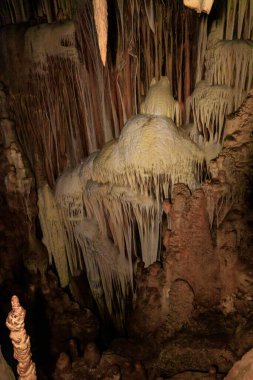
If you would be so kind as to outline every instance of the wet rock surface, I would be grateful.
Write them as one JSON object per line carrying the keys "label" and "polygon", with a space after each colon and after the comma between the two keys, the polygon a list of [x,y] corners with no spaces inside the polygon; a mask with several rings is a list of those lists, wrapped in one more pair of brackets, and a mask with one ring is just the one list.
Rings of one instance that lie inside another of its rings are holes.
{"label": "wet rock surface", "polygon": [[234,380],[238,379],[243,380],[251,380],[253,377],[253,351],[252,349],[246,353],[241,359],[235,363],[224,380]]}

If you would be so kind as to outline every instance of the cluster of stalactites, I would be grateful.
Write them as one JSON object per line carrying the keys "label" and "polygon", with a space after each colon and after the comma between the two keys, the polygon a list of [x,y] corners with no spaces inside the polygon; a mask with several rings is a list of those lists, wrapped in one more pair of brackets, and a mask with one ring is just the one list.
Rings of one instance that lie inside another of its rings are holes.
{"label": "cluster of stalactites", "polygon": [[252,0],[226,0],[226,7],[223,8],[223,11],[216,25],[218,34],[217,33],[217,37],[221,40],[237,40],[235,39],[252,40],[253,38],[253,4]]}
{"label": "cluster of stalactites", "polygon": [[186,107],[187,123],[194,122],[190,132],[194,136],[194,141],[201,145],[205,150],[207,160],[215,158],[222,146],[226,116],[237,109],[245,98],[252,86],[253,82],[253,41],[249,40],[253,38],[253,2],[249,0],[242,1],[236,0],[227,0],[227,1],[218,19],[212,22],[209,35],[208,32],[208,23],[206,17],[201,20],[200,33],[198,45],[198,54],[196,80],[196,88],[187,101]]}
{"label": "cluster of stalactites", "polygon": [[229,86],[234,89],[234,109],[238,108],[251,88],[253,83],[253,41],[236,40],[232,41],[227,41],[220,41],[211,49],[207,51],[205,64],[206,68],[206,80],[213,85],[222,85]]}
{"label": "cluster of stalactites", "polygon": [[[102,316],[106,307],[118,328],[121,329],[124,323],[125,309],[125,302],[128,297],[129,291],[131,287],[131,275],[129,269],[129,262],[109,236],[102,232],[98,224],[102,225],[101,218],[105,218],[103,211],[103,203],[100,197],[96,203],[95,195],[92,200],[86,199],[86,195],[84,189],[85,183],[81,183],[83,168],[87,163],[83,163],[79,167],[72,171],[67,172],[61,176],[57,184],[56,191],[56,197],[62,222],[62,231],[65,231],[65,249],[68,265],[72,275],[76,275],[85,266],[88,279],[92,293]],[[62,277],[66,269],[62,266],[57,269],[63,271]],[[115,219],[116,217],[116,204],[111,212],[115,211]]]}
{"label": "cluster of stalactites", "polygon": [[[252,51],[253,29],[253,2],[250,0],[226,0],[218,19],[213,20],[210,26],[207,21],[207,18],[202,18],[200,28],[200,32],[198,42],[198,56],[196,82],[197,83],[204,78],[209,84],[220,85],[226,85],[234,87],[238,90],[248,92],[252,83]],[[203,76],[204,70],[204,65],[206,69],[205,77]]]}
{"label": "cluster of stalactites", "polygon": [[234,93],[231,87],[223,85],[219,85],[213,86],[202,80],[196,87],[193,93],[187,100],[187,105],[186,110],[188,124],[192,115],[194,123],[197,127],[196,134],[193,139],[199,144],[202,145],[206,143],[220,144],[222,143],[225,120],[226,115],[233,111],[234,107]]}
{"label": "cluster of stalactites", "polygon": [[[199,179],[204,158],[202,150],[189,139],[185,135],[182,130],[175,125],[172,120],[163,116],[139,115],[130,119],[123,129],[119,139],[111,141],[104,146],[102,150],[93,154],[75,169],[66,171],[57,181],[56,190],[56,198],[63,225],[62,231],[66,231],[66,241],[65,246],[68,265],[73,275],[85,265],[91,290],[102,314],[106,306],[115,321],[119,321],[123,324],[125,312],[125,305],[129,292],[133,287],[133,259],[137,260],[139,254],[147,266],[156,261],[159,253],[159,237],[162,199],[170,197],[173,184],[179,182],[186,183],[191,189],[195,189],[199,184]],[[137,252],[135,241],[138,234],[141,245],[141,252]],[[44,239],[49,242],[52,237]]]}
{"label": "cluster of stalactites", "polygon": [[[212,57],[213,51],[216,47],[216,44],[222,41],[222,44],[229,46],[229,41],[234,40],[235,44],[238,39],[243,43],[243,41],[253,40],[253,2],[250,0],[226,0],[224,6],[219,14],[219,18],[212,21],[211,26],[206,17],[203,17],[200,24],[200,31],[198,41],[197,69],[196,76],[196,83],[203,79],[205,55],[207,54],[210,65],[206,61],[206,65],[211,68],[214,61],[214,57]],[[229,60],[224,57],[223,68],[227,67]],[[218,57],[218,61],[223,58],[222,54]],[[218,48],[218,55],[219,53],[219,45]]]}
{"label": "cluster of stalactites", "polygon": [[2,18],[4,24],[27,22],[34,18],[40,19],[38,18],[46,19],[46,23],[51,23],[55,21],[62,21],[66,19],[71,19],[73,12],[73,0],[42,0],[33,2],[32,6],[28,6],[27,2],[24,0],[17,1],[13,0],[3,0]]}

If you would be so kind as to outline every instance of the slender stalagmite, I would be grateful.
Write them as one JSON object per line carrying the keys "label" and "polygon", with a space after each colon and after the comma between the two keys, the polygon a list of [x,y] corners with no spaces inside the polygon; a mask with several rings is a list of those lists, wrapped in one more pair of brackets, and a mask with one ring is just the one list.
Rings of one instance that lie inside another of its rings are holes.
{"label": "slender stalagmite", "polygon": [[30,338],[27,334],[25,329],[25,325],[24,321],[26,312],[22,306],[20,305],[18,297],[14,295],[11,300],[12,309],[9,313],[6,321],[6,325],[10,331],[10,336],[12,343],[14,347],[14,357],[18,362],[17,371],[19,375],[19,380],[37,380],[35,365],[31,358],[30,343]]}

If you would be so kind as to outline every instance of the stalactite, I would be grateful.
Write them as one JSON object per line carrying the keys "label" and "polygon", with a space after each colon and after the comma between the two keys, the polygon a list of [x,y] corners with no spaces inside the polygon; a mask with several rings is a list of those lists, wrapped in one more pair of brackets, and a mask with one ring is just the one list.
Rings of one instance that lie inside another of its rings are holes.
{"label": "stalactite", "polygon": [[[118,22],[118,28],[119,28],[121,32],[120,31],[121,38],[121,42],[124,43],[124,37],[123,39],[124,33],[124,0],[117,0],[118,10],[119,8],[120,19],[120,23]],[[124,50],[124,46],[122,46],[123,51]],[[119,25],[120,24],[120,27]]]}
{"label": "stalactite", "polygon": [[209,14],[211,10],[213,3],[214,0],[184,0],[184,5],[195,10],[199,13],[204,12]]}
{"label": "stalactite", "polygon": [[187,122],[189,122],[191,113],[192,113],[194,122],[199,132],[199,144],[210,142],[213,143],[222,143],[225,120],[226,115],[232,112],[234,103],[234,93],[231,87],[222,85],[212,86],[201,80],[197,86],[191,96],[187,101]]}
{"label": "stalactite", "polygon": [[41,1],[33,0],[30,1],[31,6],[27,6],[27,0],[3,0],[1,6],[1,17],[0,15],[1,24],[5,25],[11,23],[27,22],[28,20],[32,18],[36,19],[41,18],[46,18],[47,22],[50,23],[55,22],[57,18],[60,11],[65,15],[65,19],[71,19],[73,15],[73,10],[75,7],[75,1],[71,0],[39,0]]}
{"label": "stalactite", "polygon": [[222,34],[219,39],[229,40],[238,39],[253,39],[253,19],[252,15],[253,9],[253,5],[251,0],[227,0],[224,7],[221,10],[220,20],[222,20],[222,29],[221,27]]}
{"label": "stalactite", "polygon": [[56,188],[56,197],[57,203],[60,203],[60,208],[61,216],[63,223],[66,227],[67,239],[65,248],[69,267],[72,275],[77,274],[79,269],[82,268],[81,257],[81,251],[79,246],[74,232],[76,227],[82,222],[83,218],[83,203],[82,186],[79,175],[80,168],[78,166],[75,170],[71,171],[69,170],[65,172],[58,182],[58,186]]}
{"label": "stalactite", "polygon": [[[92,2],[85,2],[76,19],[75,27],[71,24],[71,33],[67,32],[69,23],[61,22],[47,26],[49,35],[52,30],[58,30],[55,42],[48,47],[44,34],[34,36],[40,28],[32,28],[26,33],[27,48],[31,61],[36,61],[27,88],[13,99],[12,110],[20,121],[19,136],[25,147],[31,162],[35,165],[29,141],[32,139],[44,161],[46,182],[39,189],[39,209],[44,241],[56,265],[62,286],[68,283],[68,269],[73,276],[85,266],[92,291],[102,314],[105,307],[113,315],[119,314],[122,323],[129,284],[133,287],[133,272],[134,262],[141,257],[147,267],[159,257],[159,235],[162,200],[171,196],[173,185],[178,182],[185,182],[191,190],[199,186],[201,168],[205,158],[205,152],[184,136],[182,130],[174,125],[173,120],[179,125],[184,118],[184,102],[195,82],[195,76],[190,73],[189,64],[196,61],[196,52],[189,42],[200,24],[187,9],[181,14],[183,7],[182,2],[173,1],[167,6],[162,2],[124,2],[118,0],[118,27],[120,31],[117,46],[111,46],[107,53],[107,66],[103,67],[100,57],[95,24],[92,15]],[[211,115],[206,106],[201,110],[195,102],[195,93],[192,98],[198,127],[208,142],[219,142],[222,138],[223,123],[222,110],[229,110],[229,101],[224,101],[220,110],[213,95]],[[145,101],[142,108],[145,114],[129,120],[123,129],[123,122],[136,113],[142,98],[154,76],[163,83],[166,94],[159,105],[152,105],[152,96]],[[201,35],[199,39],[199,59],[198,78],[203,75],[202,65],[207,41],[207,22],[203,22]],[[52,191],[57,176],[68,167],[57,183],[55,197]],[[81,159],[104,145],[102,149],[80,164]],[[138,237],[141,243],[141,253],[133,242]],[[54,6],[54,15],[59,8],[45,0],[43,5]],[[42,17],[51,10],[45,10],[40,12]],[[226,90],[220,88],[222,95],[227,96]],[[182,112],[180,116],[178,101],[173,96],[179,100]],[[41,38],[43,49],[37,47]],[[115,58],[110,52],[115,49]],[[213,126],[218,120],[218,128]],[[76,31],[76,44],[73,36]]]}
{"label": "stalactite", "polygon": [[[227,14],[226,21],[227,19],[226,26],[226,39],[233,40],[234,26],[236,18],[236,10],[237,0],[227,0]],[[239,20],[241,19],[241,15],[239,15]]]}
{"label": "stalactite", "polygon": [[95,129],[97,143],[97,147],[101,147],[106,142],[114,137],[114,131],[119,129],[119,125],[113,123],[114,119],[117,123],[119,121],[111,115],[114,113],[114,105],[110,103],[110,96],[112,93],[112,87],[114,83],[114,79],[106,66],[104,69],[101,63],[99,50],[97,42],[96,31],[94,23],[92,23],[92,12],[88,3],[86,7],[78,16],[77,23],[77,38],[80,49],[81,62],[86,64],[82,69],[86,70],[86,78],[80,78],[81,81],[86,80],[86,84],[85,89],[87,98],[85,104],[86,108],[90,110],[90,117],[93,117],[93,125],[90,129]]}
{"label": "stalactite", "polygon": [[202,3],[202,11],[208,14],[209,14],[212,8],[214,0],[203,0]]}
{"label": "stalactite", "polygon": [[[83,164],[73,172],[64,174],[59,181],[56,190],[56,194],[57,200],[63,215],[63,225],[66,230],[68,239],[67,251],[68,261],[72,274],[75,274],[78,269],[82,269],[84,262],[92,293],[98,305],[101,315],[104,315],[105,306],[106,306],[114,321],[121,330],[124,323],[125,309],[125,303],[129,290],[130,277],[129,266],[124,254],[120,254],[117,247],[98,226],[103,224],[102,220],[104,217],[103,210],[99,205],[100,197],[97,201],[93,192],[92,200],[86,199],[83,204],[84,194],[82,191],[84,184],[80,182],[84,177],[83,170],[87,169]],[[87,210],[88,218],[84,213],[84,203]],[[95,214],[91,215],[87,209],[94,210]],[[69,179],[71,178],[72,188],[69,187]]]}
{"label": "stalactite", "polygon": [[[39,209],[39,218],[43,236],[42,242],[45,244],[49,257],[49,264],[55,263],[57,270],[61,287],[67,286],[69,282],[69,273],[66,255],[67,237],[66,233],[63,227],[63,223],[60,212],[57,205],[54,193],[47,182],[46,175],[44,169],[44,164],[39,153],[34,147],[34,152],[35,160],[34,171],[35,173],[38,196],[38,200],[37,204]],[[29,261],[29,254],[28,259]]]}
{"label": "stalactite", "polygon": [[200,28],[198,42],[197,61],[197,71],[195,81],[195,86],[202,78],[203,80],[204,66],[204,62],[207,45],[207,17],[202,17],[200,25]]}
{"label": "stalactite", "polygon": [[211,187],[207,181],[203,187],[206,197],[207,205],[207,209],[209,217],[209,223],[212,228],[215,221],[215,227],[217,228],[221,225],[224,220],[226,216],[232,208],[234,204],[238,201],[238,196],[236,193],[235,189],[231,188],[231,186],[223,180],[218,182],[216,188],[213,186]]}
{"label": "stalactite", "polygon": [[47,248],[49,255],[49,260],[50,264],[52,264],[53,259],[59,276],[60,284],[63,287],[67,286],[69,282],[69,277],[67,259],[66,255],[67,237],[61,217],[61,215],[58,209],[54,195],[48,184],[46,184],[38,189],[38,197],[39,217],[42,230],[43,234],[43,242]]}
{"label": "stalactite", "polygon": [[249,39],[253,40],[253,4],[250,0],[248,3],[248,12],[247,10],[248,17],[246,17],[245,24],[246,25],[243,37],[245,38],[243,39]]}
{"label": "stalactite", "polygon": [[239,106],[252,86],[253,68],[253,41],[235,40],[237,41],[221,41],[216,44],[213,49],[207,52],[206,59],[206,79],[210,84],[232,86],[235,90],[235,97],[234,102],[235,110]]}
{"label": "stalactite", "polygon": [[44,9],[43,9],[47,17],[47,21],[48,23],[52,23],[53,21],[52,10],[51,6],[51,2],[47,0],[42,0],[42,4]]}
{"label": "stalactite", "polygon": [[[183,110],[182,103],[195,82],[192,76],[187,75],[187,87],[179,77],[181,72],[189,71],[189,67],[185,70],[182,47],[186,34],[181,39],[181,29],[184,29],[180,14],[183,6],[174,1],[167,7],[160,1],[148,7],[156,22],[154,34],[150,28],[144,3],[119,2],[118,14],[120,31],[117,46],[115,46],[115,59],[111,55],[111,50],[108,50],[108,63],[104,69],[101,62],[91,2],[84,2],[77,13],[75,23],[63,21],[29,28],[25,35],[25,50],[31,64],[27,86],[14,96],[11,108],[15,119],[20,121],[18,128],[18,134],[33,167],[34,164],[31,149],[30,136],[41,152],[44,161],[48,184],[53,187],[56,178],[63,169],[77,165],[82,157],[101,147],[106,142],[116,137],[129,117],[136,113],[153,77],[170,76],[173,96],[180,94],[181,110]],[[64,14],[69,14],[70,1],[59,1],[50,5],[54,14],[61,8]],[[190,34],[198,27],[190,12],[186,11],[188,30]],[[195,59],[196,51],[187,43],[187,65]],[[171,109],[170,116],[180,122],[184,120],[184,115],[179,115],[176,101],[175,108]],[[183,58],[177,69],[176,59],[179,49]],[[40,10],[40,16],[44,17],[44,11]],[[165,56],[161,53],[165,48],[167,52]],[[176,44],[171,38],[176,35]],[[38,11],[39,3],[33,8]],[[171,14],[176,13],[175,20]],[[75,31],[77,44],[74,37]],[[115,60],[115,66],[111,61]]]}
{"label": "stalactite", "polygon": [[93,0],[94,15],[97,33],[98,37],[98,41],[101,58],[102,62],[105,67],[106,62],[107,48],[108,24],[107,17],[107,0]]}
{"label": "stalactite", "polygon": [[144,0],[145,8],[149,24],[150,28],[151,29],[153,33],[155,33],[155,29],[154,12],[154,7],[153,0]]}
{"label": "stalactite", "polygon": [[[195,125],[191,127],[191,134],[194,140],[200,144],[205,151],[206,157],[208,161],[217,156],[222,145],[225,120],[225,116],[237,109],[245,97],[252,86],[253,68],[253,48],[252,41],[239,39],[247,32],[242,21],[244,20],[248,27],[247,36],[253,25],[253,20],[247,11],[251,7],[248,1],[228,0],[226,4],[223,8],[218,20],[211,21],[210,26],[211,26],[209,36],[208,33],[208,19],[202,18],[198,49],[198,62],[196,80],[196,87],[191,96],[187,99],[186,106],[186,120],[188,124],[192,119]],[[238,12],[238,24],[236,21],[236,15]],[[236,37],[238,40],[231,40]]]}
{"label": "stalactite", "polygon": [[[198,44],[198,59],[196,80],[196,84],[203,79],[207,80],[211,84],[220,84],[236,86],[234,82],[233,77],[239,80],[248,80],[248,83],[238,83],[238,88],[239,92],[248,91],[251,85],[250,80],[252,77],[251,73],[252,67],[248,63],[251,58],[251,41],[246,41],[253,38],[253,3],[248,0],[238,1],[240,0],[227,0],[225,5],[220,10],[219,18],[214,20],[209,21],[206,16],[202,16]],[[240,93],[236,104],[236,108],[240,105],[245,95]],[[243,65],[238,69],[238,73],[243,72],[243,75],[234,75],[237,66]],[[204,77],[204,62],[205,60],[206,73]],[[229,62],[229,69],[224,70]],[[210,30],[208,35],[208,25]],[[243,71],[245,68],[246,72]]]}
{"label": "stalactite", "polygon": [[237,34],[238,36],[242,36],[242,31],[244,18],[246,13],[246,11],[248,0],[243,0],[241,1],[240,1],[238,5],[239,5],[238,18]]}

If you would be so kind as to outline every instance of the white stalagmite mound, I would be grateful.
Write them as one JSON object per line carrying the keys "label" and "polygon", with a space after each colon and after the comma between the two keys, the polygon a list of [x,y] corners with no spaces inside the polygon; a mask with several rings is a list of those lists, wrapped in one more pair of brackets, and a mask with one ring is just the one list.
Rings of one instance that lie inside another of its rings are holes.
{"label": "white stalagmite mound", "polygon": [[154,115],[165,116],[172,119],[178,126],[180,122],[180,117],[179,106],[178,102],[173,98],[172,89],[169,81],[167,77],[161,77],[161,79],[157,82],[155,78],[152,79],[150,86],[144,102],[141,104],[140,111],[141,114],[149,114]]}
{"label": "white stalagmite mound", "polygon": [[130,186],[139,190],[144,194],[148,193],[153,180],[160,175],[165,175],[172,183],[184,181],[191,188],[195,188],[198,181],[196,176],[195,165],[203,162],[204,157],[202,152],[197,145],[190,141],[184,134],[182,130],[176,127],[172,120],[162,116],[144,115],[138,115],[131,118],[126,124],[122,131],[118,141],[108,142],[94,160],[94,164],[93,179],[99,181],[119,181],[121,184]]}
{"label": "white stalagmite mound", "polygon": [[[59,179],[56,186],[56,198],[61,215],[67,240],[66,249],[66,254],[70,271],[74,274],[85,265],[91,289],[101,311],[106,307],[115,320],[123,322],[125,311],[125,301],[133,284],[133,260],[137,259],[136,234],[137,228],[141,246],[142,258],[146,266],[156,261],[159,253],[159,239],[161,208],[161,203],[164,198],[169,196],[174,183],[183,182],[193,189],[199,185],[199,175],[204,159],[204,152],[185,135],[183,131],[175,125],[171,119],[162,116],[138,115],[129,120],[123,129],[118,140],[113,140],[106,144],[101,151],[93,154],[75,169],[65,172]],[[59,239],[57,234],[54,239]],[[64,270],[59,266],[59,270]]]}

